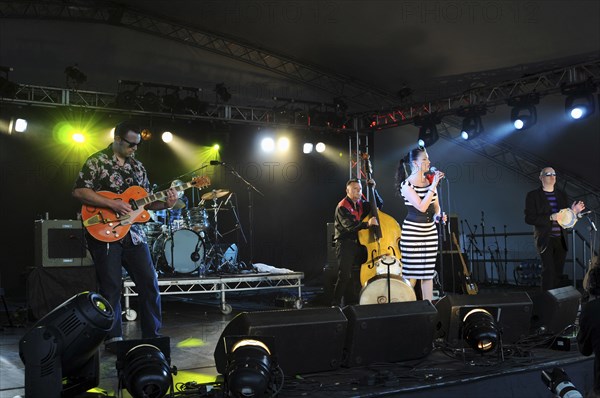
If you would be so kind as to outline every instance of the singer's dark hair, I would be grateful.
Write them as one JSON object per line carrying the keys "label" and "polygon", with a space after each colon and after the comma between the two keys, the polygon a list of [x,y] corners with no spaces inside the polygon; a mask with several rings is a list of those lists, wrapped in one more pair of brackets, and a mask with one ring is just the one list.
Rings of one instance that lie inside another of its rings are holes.
{"label": "singer's dark hair", "polygon": [[418,158],[420,154],[426,152],[425,147],[418,147],[409,151],[404,158],[400,159],[396,174],[396,188],[399,193],[401,189],[401,185],[406,179],[410,174],[412,166],[412,162]]}
{"label": "singer's dark hair", "polygon": [[136,133],[137,134],[141,134],[141,130],[139,126],[134,123],[130,121],[123,121],[115,126],[115,130],[114,135],[115,137],[120,136],[118,137],[124,138],[126,134],[130,131],[132,131]]}

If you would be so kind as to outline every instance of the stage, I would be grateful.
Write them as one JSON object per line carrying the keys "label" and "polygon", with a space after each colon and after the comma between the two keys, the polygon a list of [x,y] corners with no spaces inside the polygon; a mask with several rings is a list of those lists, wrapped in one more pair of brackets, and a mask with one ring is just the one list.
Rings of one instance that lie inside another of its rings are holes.
{"label": "stage", "polygon": [[[541,371],[559,367],[564,368],[576,387],[583,393],[591,388],[593,377],[593,359],[579,355],[574,338],[568,339],[572,344],[568,351],[558,351],[547,348],[547,336],[531,336],[520,344],[503,346],[503,358],[495,354],[482,356],[469,349],[450,348],[442,340],[436,339],[431,350],[425,357],[393,363],[375,362],[366,366],[340,367],[330,370],[286,376],[278,397],[306,396],[331,398],[393,396],[428,397],[552,397],[541,378]],[[179,369],[175,378],[176,389],[188,388],[184,396],[218,396],[222,379],[215,365],[214,351],[222,332],[237,314],[244,312],[254,314],[266,311],[302,311],[331,312],[332,308],[319,306],[321,291],[317,286],[303,287],[304,309],[285,308],[290,301],[281,298],[294,297],[295,289],[256,290],[251,294],[241,291],[228,293],[228,301],[234,310],[229,314],[224,314],[212,298],[206,295],[163,295],[164,335],[171,338],[171,365]],[[18,342],[27,329],[23,327],[4,327],[0,340],[2,349],[0,398],[24,395],[24,366],[18,355]],[[111,396],[116,395],[117,383],[116,356],[100,347],[100,382],[98,388]],[[374,344],[382,350],[392,350],[395,345],[417,344],[418,336],[406,339],[402,330],[398,330],[398,341],[386,338]],[[124,322],[125,339],[139,338],[139,321]],[[303,333],[297,336],[298,343],[310,351]],[[316,319],[313,328],[319,336],[324,328]],[[310,364],[313,359],[307,354],[304,358],[298,357],[297,361]],[[131,306],[135,309],[137,297],[131,297]],[[11,312],[16,307],[9,302]],[[385,335],[384,330],[374,337]],[[4,314],[1,322],[7,323]],[[17,316],[12,323],[19,323]]]}

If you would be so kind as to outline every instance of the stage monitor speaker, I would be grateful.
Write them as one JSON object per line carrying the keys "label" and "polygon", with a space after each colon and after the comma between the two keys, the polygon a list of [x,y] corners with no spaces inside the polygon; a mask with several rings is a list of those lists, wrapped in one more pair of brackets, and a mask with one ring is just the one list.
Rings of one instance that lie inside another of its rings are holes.
{"label": "stage monitor speaker", "polygon": [[481,308],[486,310],[492,314],[501,332],[503,344],[512,344],[529,334],[533,303],[528,294],[524,292],[516,292],[514,293],[498,293],[471,295],[448,295],[441,299],[436,305],[438,313],[437,337],[445,339],[449,346],[459,348],[464,346],[462,335],[462,318],[472,309]]}
{"label": "stage monitor speaker", "polygon": [[437,309],[427,300],[422,301],[402,302],[382,304],[348,306],[342,309],[348,320],[348,325],[344,350],[344,366],[350,367],[357,366],[364,366],[376,362],[392,363],[421,358],[427,356],[432,350],[435,325],[437,318]]}
{"label": "stage monitor speaker", "polygon": [[226,326],[220,337],[214,352],[215,363],[218,373],[225,374],[227,363],[224,337],[229,336],[240,336],[273,337],[275,347],[270,347],[271,351],[284,374],[290,376],[298,374],[335,370],[341,366],[343,348],[347,325],[347,320],[339,307],[330,307],[328,308],[316,308],[297,310],[287,310],[240,313]]}
{"label": "stage monitor speaker", "polygon": [[34,257],[36,266],[40,267],[57,267],[88,266],[93,265],[92,259],[86,248],[86,244],[83,227],[81,221],[77,220],[36,220],[34,229],[35,233],[35,240],[34,244],[35,252]]}
{"label": "stage monitor speaker", "polygon": [[546,291],[532,297],[533,303],[533,313],[531,321],[531,327],[532,331],[536,331],[543,327],[545,332],[556,334],[560,333],[568,326],[575,323],[581,297],[580,292],[572,286],[567,286]]}

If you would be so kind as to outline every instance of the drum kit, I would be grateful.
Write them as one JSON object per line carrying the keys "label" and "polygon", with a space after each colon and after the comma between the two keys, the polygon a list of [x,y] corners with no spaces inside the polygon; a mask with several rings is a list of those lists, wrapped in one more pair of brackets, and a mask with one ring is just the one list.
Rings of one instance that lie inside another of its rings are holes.
{"label": "drum kit", "polygon": [[374,266],[376,270],[376,275],[370,278],[360,291],[359,304],[381,304],[397,302],[416,301],[416,295],[410,283],[402,275],[402,265],[399,259],[391,255],[383,255],[375,261]]}
{"label": "drum kit", "polygon": [[231,254],[226,255],[219,248],[218,239],[222,236],[218,228],[218,219],[219,213],[227,211],[236,211],[233,204],[226,208],[227,203],[233,194],[223,189],[216,189],[202,195],[200,203],[196,206],[188,208],[186,204],[187,200],[181,192],[175,205],[169,210],[151,211],[152,220],[142,225],[147,237],[148,244],[157,271],[166,275],[197,276],[220,271],[234,272],[237,265],[236,258],[232,258]]}

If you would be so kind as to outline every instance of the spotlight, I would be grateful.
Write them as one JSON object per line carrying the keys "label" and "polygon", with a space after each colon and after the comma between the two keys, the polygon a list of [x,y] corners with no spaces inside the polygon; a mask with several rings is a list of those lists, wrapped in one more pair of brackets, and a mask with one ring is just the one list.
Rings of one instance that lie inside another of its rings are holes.
{"label": "spotlight", "polygon": [[290,142],[288,138],[286,137],[280,137],[277,142],[277,149],[280,151],[284,152],[288,150],[290,145]]}
{"label": "spotlight", "polygon": [[147,92],[143,94],[143,95],[140,103],[144,111],[159,111],[161,107],[161,98],[156,94],[152,92]]}
{"label": "spotlight", "polygon": [[303,153],[307,154],[312,153],[314,145],[311,143],[304,143],[303,146]]}
{"label": "spotlight", "polygon": [[82,292],[63,303],[41,319],[23,337],[19,343],[19,354],[25,366],[25,390],[27,396],[38,397],[74,396],[98,385],[99,381],[99,357],[98,348],[105,338],[113,323],[114,313],[108,301],[95,292]]}
{"label": "spotlight", "polygon": [[486,114],[486,109],[481,106],[474,106],[474,107],[458,109],[457,116],[461,116],[464,118],[462,124],[461,133],[461,137],[465,140],[470,140],[475,138],[483,132],[484,130],[482,122],[481,117]]}
{"label": "spotlight", "polygon": [[11,134],[14,132],[22,133],[26,131],[28,123],[27,120],[20,118],[16,118],[18,119],[11,119],[8,129],[9,134]]}
{"label": "spotlight", "polygon": [[64,72],[66,76],[66,83],[68,88],[78,89],[80,85],[81,85],[87,81],[87,77],[78,67],[76,63],[74,66],[69,66],[65,68]]}
{"label": "spotlight", "polygon": [[437,128],[437,126],[441,121],[440,117],[432,114],[427,116],[415,118],[415,126],[419,127],[419,146],[424,147],[428,147],[434,144],[439,138],[439,134]]}
{"label": "spotlight", "polygon": [[165,133],[164,131],[161,137],[163,141],[163,142],[168,143],[172,142],[173,138],[173,134],[170,132],[166,131]]}
{"label": "spotlight", "polygon": [[596,84],[590,81],[586,81],[582,83],[561,86],[561,94],[566,95],[565,104],[565,111],[571,118],[576,120],[585,118],[591,115],[595,112],[596,100],[593,94],[596,92]]}
{"label": "spotlight", "polygon": [[252,336],[228,336],[224,338],[227,358],[226,370],[224,376],[225,391],[227,396],[238,398],[272,396],[268,391],[274,383],[276,366],[272,357],[272,353],[269,347],[274,345],[272,339],[264,337],[259,338]]}
{"label": "spotlight", "polygon": [[74,133],[72,136],[73,141],[78,142],[76,143],[81,143],[85,142],[85,136],[81,133]]}
{"label": "spotlight", "polygon": [[214,91],[215,91],[217,95],[223,102],[227,102],[231,99],[231,95],[228,91],[223,82],[218,84],[216,84]]}
{"label": "spotlight", "polygon": [[273,152],[273,151],[275,148],[275,143],[273,139],[269,137],[265,137],[267,138],[263,138],[261,142],[261,147],[264,152]]}
{"label": "spotlight", "polygon": [[324,152],[326,149],[326,145],[322,142],[318,142],[315,146],[315,150],[320,153]]}
{"label": "spotlight", "polygon": [[563,369],[556,367],[551,371],[553,372],[542,371],[541,376],[543,382],[556,397],[563,398],[583,398],[582,394],[580,393],[572,383],[569,377]]}
{"label": "spotlight", "polygon": [[[119,355],[117,361],[117,367],[119,375],[119,381],[122,386],[126,388],[133,398],[144,398],[148,397],[157,398],[164,397],[172,386],[173,382],[172,373],[176,372],[176,369],[171,369],[169,355],[171,349],[168,349],[166,354],[156,346],[152,344],[138,344],[127,351],[125,355]],[[170,340],[167,336],[166,341],[168,346]],[[146,339],[146,341],[151,341],[151,339]]]}
{"label": "spotlight", "polygon": [[142,130],[141,131],[141,138],[143,141],[147,141],[151,140],[152,136],[152,132],[148,129],[144,129]]}
{"label": "spotlight", "polygon": [[512,107],[511,112],[511,120],[516,130],[524,130],[534,125],[537,121],[537,111],[535,105],[539,104],[539,94],[535,93],[532,93],[524,96],[510,98],[507,102],[508,105]]}
{"label": "spotlight", "polygon": [[494,351],[499,341],[499,332],[494,318],[491,313],[484,309],[480,308],[472,309],[463,317],[463,337],[466,343],[477,352],[484,353]]}

